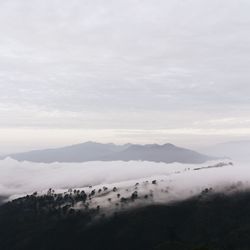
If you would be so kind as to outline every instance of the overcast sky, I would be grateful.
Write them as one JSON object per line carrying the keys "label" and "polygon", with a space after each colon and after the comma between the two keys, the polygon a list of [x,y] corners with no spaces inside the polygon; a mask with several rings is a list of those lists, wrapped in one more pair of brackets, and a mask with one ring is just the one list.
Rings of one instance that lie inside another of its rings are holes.
{"label": "overcast sky", "polygon": [[144,143],[157,142],[161,143],[168,142],[194,146],[229,140],[250,138],[250,14],[250,0],[74,0],[0,0],[0,153],[44,147],[70,144],[90,140],[105,142],[137,142]]}

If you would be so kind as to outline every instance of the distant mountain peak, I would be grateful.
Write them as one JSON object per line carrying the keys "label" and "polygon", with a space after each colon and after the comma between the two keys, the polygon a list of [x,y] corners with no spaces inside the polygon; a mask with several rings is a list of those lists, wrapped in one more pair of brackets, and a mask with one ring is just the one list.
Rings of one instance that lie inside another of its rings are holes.
{"label": "distant mountain peak", "polygon": [[209,160],[214,160],[215,158],[200,154],[194,151],[178,147],[170,143],[160,145],[158,144],[147,144],[143,145],[137,144],[131,144],[117,145],[113,143],[101,143],[90,141],[88,141],[83,143],[61,148],[53,149],[39,150],[23,153],[9,155],[9,157],[19,161],[44,162],[44,163],[59,162],[76,162],[99,161],[145,161],[158,162],[171,163],[175,162],[186,163],[202,163]]}
{"label": "distant mountain peak", "polygon": [[163,144],[162,146],[167,147],[177,148],[176,147],[175,145],[170,143],[165,143],[167,144]]}

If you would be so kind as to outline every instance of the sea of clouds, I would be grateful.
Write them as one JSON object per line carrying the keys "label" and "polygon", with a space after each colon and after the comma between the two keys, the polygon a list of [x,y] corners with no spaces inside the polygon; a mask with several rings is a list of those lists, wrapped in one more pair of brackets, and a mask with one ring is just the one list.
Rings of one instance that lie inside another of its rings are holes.
{"label": "sea of clouds", "polygon": [[[9,158],[4,160],[0,161],[0,196],[13,198],[32,193],[36,191],[40,192],[44,192],[50,188],[57,190],[66,190],[70,188],[82,188],[90,186],[114,185],[119,186],[133,185],[137,182],[142,182],[147,180],[151,181],[155,179],[160,180],[171,189],[173,194],[181,199],[190,196],[199,192],[203,189],[211,187],[216,188],[227,186],[240,182],[247,186],[249,185],[250,175],[250,171],[247,164],[236,163],[218,168],[205,168],[208,166],[212,166],[219,162],[209,162],[199,165],[181,164],[177,163],[171,164],[137,161],[123,162],[97,162],[75,163],[54,163],[50,164],[26,162],[19,162]],[[198,168],[203,168],[205,169],[194,170]]]}

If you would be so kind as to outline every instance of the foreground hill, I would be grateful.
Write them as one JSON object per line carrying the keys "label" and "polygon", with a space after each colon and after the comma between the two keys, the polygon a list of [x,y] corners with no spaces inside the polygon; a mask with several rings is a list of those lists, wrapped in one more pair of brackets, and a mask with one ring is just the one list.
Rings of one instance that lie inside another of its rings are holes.
{"label": "foreground hill", "polygon": [[204,155],[191,150],[178,147],[171,144],[158,145],[158,144],[140,145],[126,144],[124,145],[106,144],[91,142],[84,143],[56,149],[39,150],[23,153],[9,155],[9,157],[19,161],[25,161],[49,163],[54,162],[75,162],[98,161],[127,161],[136,160],[171,163],[175,162],[186,163],[203,163],[210,160],[214,160],[216,158]]}
{"label": "foreground hill", "polygon": [[185,201],[164,205],[155,205],[118,212],[108,217],[102,215],[99,208],[79,211],[60,207],[51,194],[41,197],[34,195],[13,201],[0,207],[0,224],[5,226],[0,226],[0,250],[7,250],[69,250],[73,249],[80,250],[149,250],[190,250],[223,249],[232,250],[249,249],[250,241],[250,192],[240,192],[229,195],[214,193],[210,190],[204,190],[200,195]]}

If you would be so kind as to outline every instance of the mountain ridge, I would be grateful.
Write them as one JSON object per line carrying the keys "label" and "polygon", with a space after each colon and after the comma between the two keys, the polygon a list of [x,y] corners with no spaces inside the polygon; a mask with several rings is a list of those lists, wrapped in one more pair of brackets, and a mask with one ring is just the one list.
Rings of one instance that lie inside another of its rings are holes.
{"label": "mountain ridge", "polygon": [[82,143],[58,148],[39,150],[35,150],[27,152],[11,154],[6,156],[18,161],[25,161],[49,163],[56,162],[77,162],[100,161],[128,161],[135,160],[170,163],[176,162],[183,163],[203,163],[210,160],[214,160],[218,158],[205,155],[189,149],[178,147],[172,144],[168,143],[160,145],[161,144],[147,144],[143,145],[137,144],[131,144],[117,145],[113,143],[100,143],[90,141]]}

